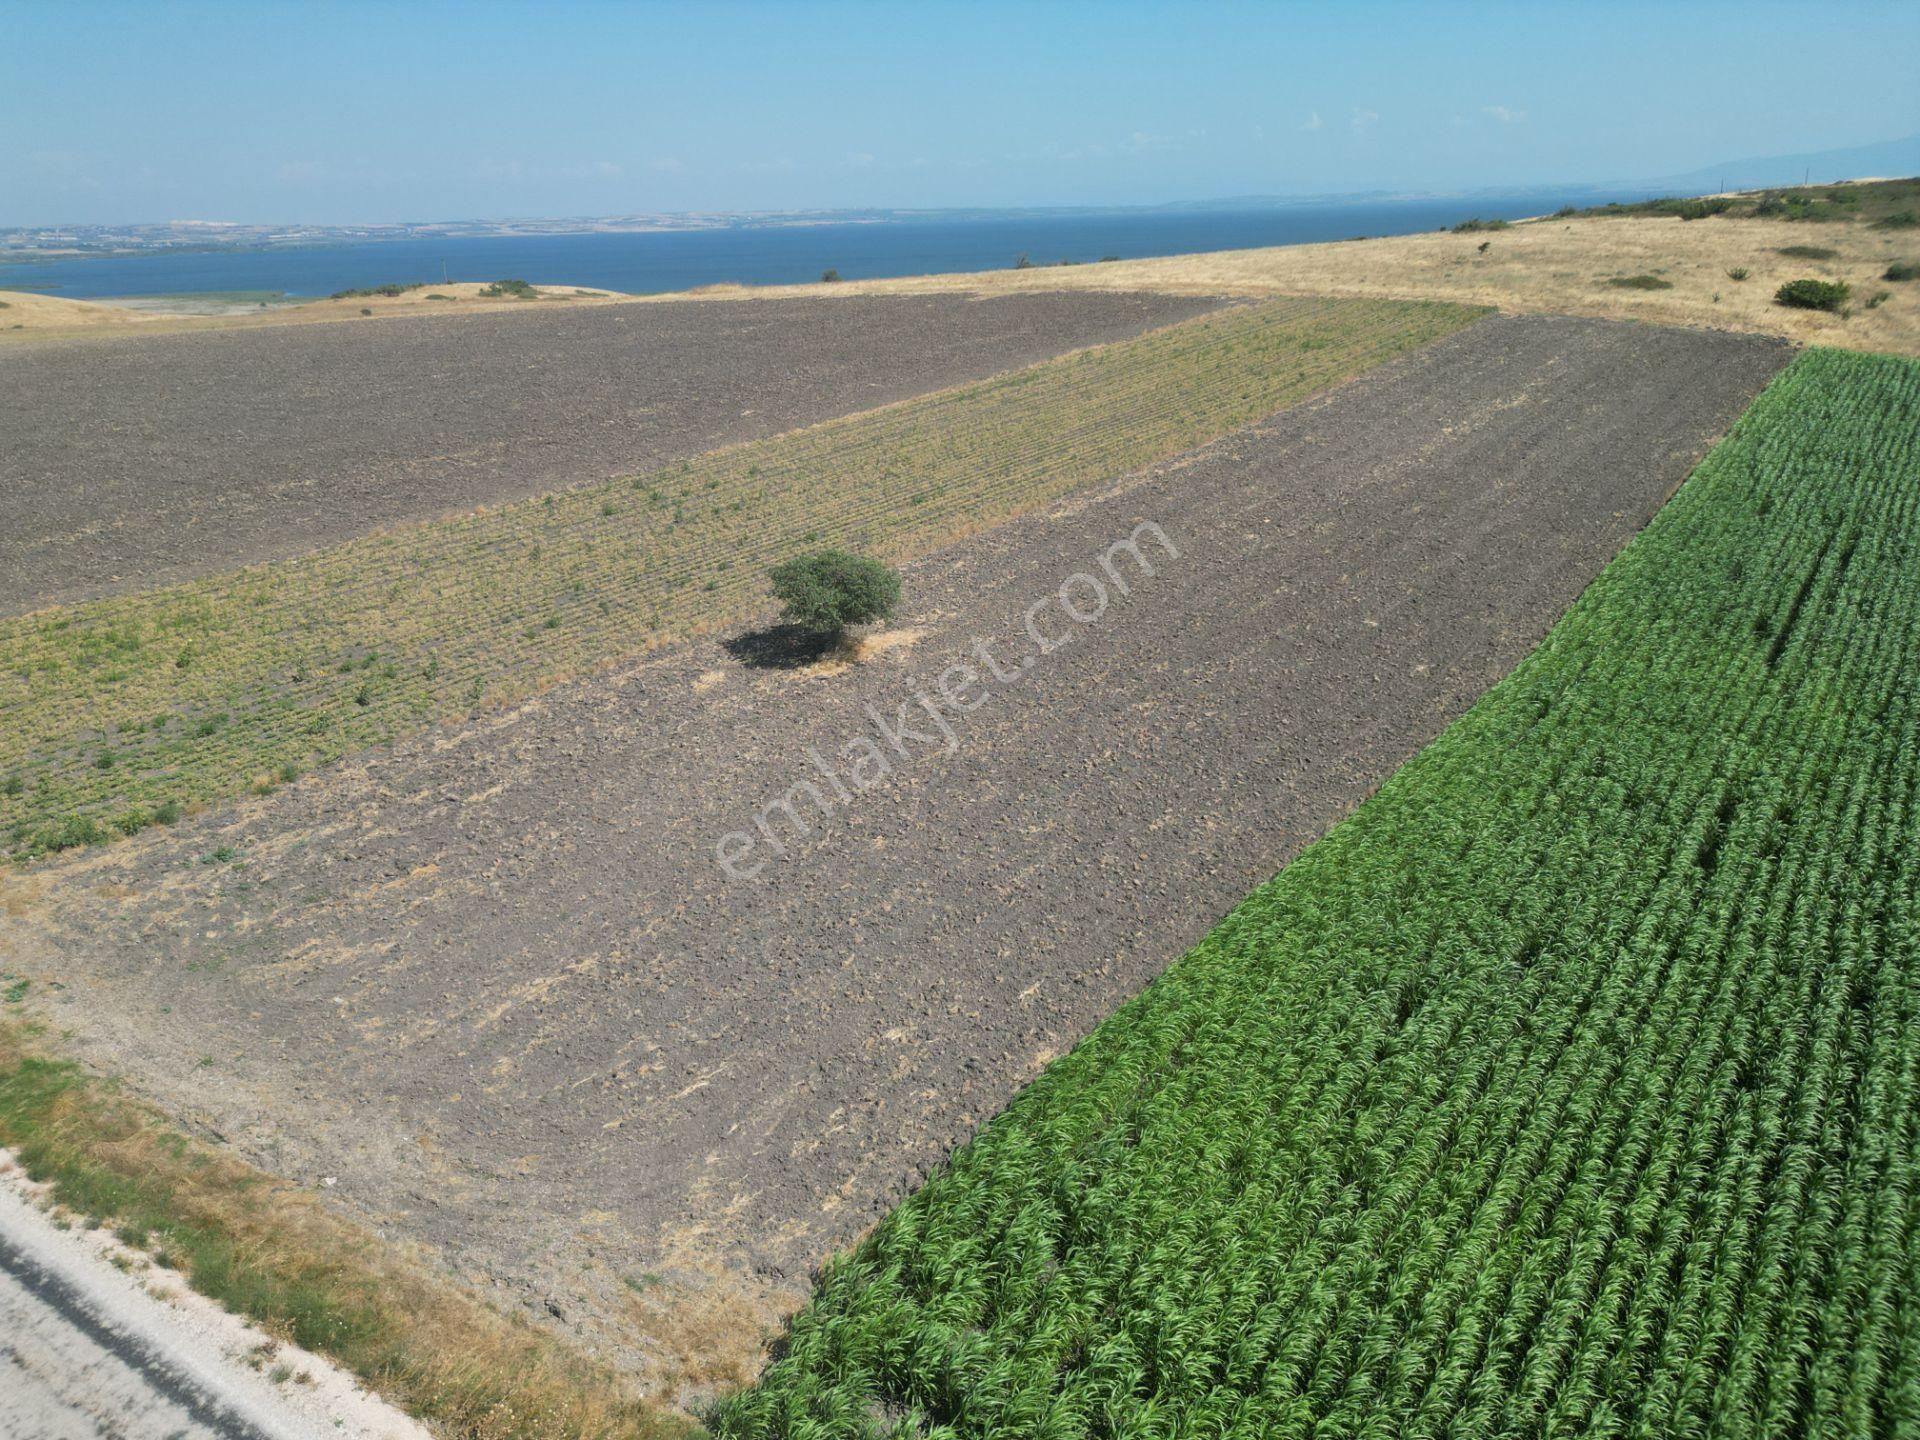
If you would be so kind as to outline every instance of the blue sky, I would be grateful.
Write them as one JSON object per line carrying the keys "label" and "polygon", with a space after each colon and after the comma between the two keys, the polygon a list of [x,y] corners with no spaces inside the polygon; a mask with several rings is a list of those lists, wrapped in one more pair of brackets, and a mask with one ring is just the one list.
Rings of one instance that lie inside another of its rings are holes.
{"label": "blue sky", "polygon": [[329,222],[823,207],[1146,203],[1258,193],[1300,194],[1657,178],[1726,160],[1884,141],[1920,130],[1920,4],[1191,4],[555,3],[202,3],[0,0],[0,225],[181,219]]}

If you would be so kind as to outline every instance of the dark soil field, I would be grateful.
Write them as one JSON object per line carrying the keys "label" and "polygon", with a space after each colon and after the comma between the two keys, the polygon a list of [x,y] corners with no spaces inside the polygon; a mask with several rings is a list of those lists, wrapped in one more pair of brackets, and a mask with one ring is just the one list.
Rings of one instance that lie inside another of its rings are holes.
{"label": "dark soil field", "polygon": [[945,387],[1186,318],[1216,301],[1118,294],[1047,294],[979,300],[956,296],[653,304],[121,338],[13,348],[0,354],[0,613],[130,590],[303,551],[370,529],[609,477]]}
{"label": "dark soil field", "polygon": [[[754,1365],[766,1318],[800,1301],[810,1266],[853,1239],[971,1130],[1512,668],[1789,356],[1778,340],[1551,318],[1494,318],[1112,490],[1004,526],[909,568],[906,618],[857,665],[784,666],[765,640],[700,645],[318,773],[267,798],[0,881],[0,940],[83,1052],[273,1170],[314,1185],[534,1314],[585,1336],[667,1388],[723,1383]],[[1109,546],[1134,535],[1154,573]]]}

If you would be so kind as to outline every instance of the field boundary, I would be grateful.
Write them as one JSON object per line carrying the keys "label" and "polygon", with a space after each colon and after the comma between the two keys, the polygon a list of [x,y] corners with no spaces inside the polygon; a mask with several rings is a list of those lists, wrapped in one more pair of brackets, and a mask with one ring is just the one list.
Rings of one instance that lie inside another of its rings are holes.
{"label": "field boundary", "polygon": [[520,1321],[509,1320],[369,1233],[326,1210],[317,1199],[177,1130],[152,1108],[67,1060],[53,1058],[32,1021],[0,1019],[0,1143],[14,1151],[29,1179],[50,1185],[54,1202],[91,1223],[111,1227],[119,1240],[204,1294],[276,1335],[342,1365],[386,1401],[448,1433],[488,1440],[693,1440],[701,1431],[690,1420],[642,1401],[626,1381],[601,1363]]}
{"label": "field boundary", "polygon": [[1919,515],[1920,361],[1816,349],[1786,368],[1522,663],[1336,827],[1233,909],[1196,947],[1044,1071],[854,1250],[831,1263],[763,1378],[708,1417],[718,1436],[1049,1433],[1786,1434],[1902,1433],[1920,1423],[1916,1211],[1920,1172],[1920,955],[1913,914],[1920,855],[1910,843],[1920,782],[1912,719],[1920,686],[1920,593],[1906,585]]}

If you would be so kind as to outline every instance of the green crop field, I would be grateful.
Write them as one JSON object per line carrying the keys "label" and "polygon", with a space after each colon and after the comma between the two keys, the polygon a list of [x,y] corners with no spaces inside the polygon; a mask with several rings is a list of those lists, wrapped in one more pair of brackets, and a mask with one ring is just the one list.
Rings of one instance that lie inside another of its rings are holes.
{"label": "green crop field", "polygon": [[0,620],[0,845],[23,857],[172,820],[183,806],[271,788],[307,768],[762,611],[768,566],[805,548],[836,545],[900,560],[1102,481],[1177,454],[1473,321],[1484,311],[1435,303],[1286,300],[1236,307],[971,385],[699,457],[668,469],[343,543],[306,556],[123,597]]}
{"label": "green crop field", "polygon": [[718,1435],[1325,1436],[1920,1436],[1920,362],[1810,351],[1786,371],[1527,661],[1351,817],[1235,910],[1202,944],[1050,1069],[824,1279],[758,1386],[727,1399],[711,1419]]}

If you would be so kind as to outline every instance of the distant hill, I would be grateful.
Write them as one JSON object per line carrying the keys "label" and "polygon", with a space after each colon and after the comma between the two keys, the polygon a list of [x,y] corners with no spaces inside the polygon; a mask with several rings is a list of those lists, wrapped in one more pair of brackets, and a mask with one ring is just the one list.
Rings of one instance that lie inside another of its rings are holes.
{"label": "distant hill", "polygon": [[1920,133],[1899,139],[1854,147],[1725,162],[1651,182],[1666,193],[1690,195],[1729,189],[1745,189],[1827,182],[1866,176],[1901,177],[1920,175]]}

